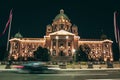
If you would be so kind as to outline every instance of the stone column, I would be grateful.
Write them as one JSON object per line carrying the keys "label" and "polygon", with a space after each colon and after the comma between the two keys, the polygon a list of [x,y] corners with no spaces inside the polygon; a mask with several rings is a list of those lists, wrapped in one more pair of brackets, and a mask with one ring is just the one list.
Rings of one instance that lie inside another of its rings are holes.
{"label": "stone column", "polygon": [[53,43],[51,38],[51,48],[50,52],[51,50],[51,56],[52,54],[53,48],[52,50]]}
{"label": "stone column", "polygon": [[59,37],[57,35],[56,37],[56,54],[58,57],[58,41]]}
{"label": "stone column", "polygon": [[109,60],[113,61],[113,57],[112,50],[112,45],[110,44],[109,48],[110,46],[110,57],[111,59]]}
{"label": "stone column", "polygon": [[68,57],[68,38],[70,37],[66,36],[66,49],[67,51],[66,52]]}
{"label": "stone column", "polygon": [[72,56],[74,52],[73,53],[74,45],[73,40],[72,42]]}

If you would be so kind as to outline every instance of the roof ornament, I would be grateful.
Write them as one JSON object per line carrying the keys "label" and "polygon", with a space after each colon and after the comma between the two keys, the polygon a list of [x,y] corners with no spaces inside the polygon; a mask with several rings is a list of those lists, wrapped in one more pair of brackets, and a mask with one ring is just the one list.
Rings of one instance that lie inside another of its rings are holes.
{"label": "roof ornament", "polygon": [[64,14],[64,10],[62,8],[60,11],[60,14]]}

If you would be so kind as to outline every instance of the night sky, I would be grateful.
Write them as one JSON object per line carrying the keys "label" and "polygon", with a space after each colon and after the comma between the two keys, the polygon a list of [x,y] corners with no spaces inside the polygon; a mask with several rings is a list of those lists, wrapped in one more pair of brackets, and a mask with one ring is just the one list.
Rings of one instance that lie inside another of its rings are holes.
{"label": "night sky", "polygon": [[[113,18],[113,14],[116,9],[119,13],[118,18],[118,24],[120,28],[120,0],[42,0],[44,1],[40,0],[0,0],[0,32],[1,34],[4,29],[8,19],[10,10],[13,8],[13,18],[11,28],[11,36],[12,38],[15,34],[15,33],[19,32],[21,33],[23,37],[30,37],[37,38],[44,37],[46,30],[46,25],[51,24],[56,15],[59,14],[60,9],[64,9],[65,14],[68,16],[71,21],[71,23],[77,25],[79,29],[79,36],[82,38],[92,38],[99,39],[102,33],[102,32],[107,35],[107,37],[115,42],[114,33]],[[8,28],[6,32],[1,38],[0,36],[0,46],[6,46],[7,40]]]}

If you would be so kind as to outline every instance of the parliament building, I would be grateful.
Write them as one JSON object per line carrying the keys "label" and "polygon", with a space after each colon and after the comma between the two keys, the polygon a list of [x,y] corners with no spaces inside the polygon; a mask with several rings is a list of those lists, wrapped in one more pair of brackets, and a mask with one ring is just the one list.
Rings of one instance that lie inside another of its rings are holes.
{"label": "parliament building", "polygon": [[55,17],[52,23],[46,26],[46,36],[45,34],[44,38],[23,38],[20,33],[18,33],[14,36],[18,36],[13,38],[12,38],[8,41],[10,41],[10,48],[9,55],[11,58],[12,56],[14,60],[16,60],[20,57],[23,57],[24,60],[27,60],[28,57],[34,57],[33,52],[40,46],[49,49],[51,57],[52,57],[51,61],[69,61],[73,60],[73,56],[80,45],[86,44],[90,47],[91,51],[89,53],[92,59],[96,60],[100,58],[104,61],[108,60],[113,61],[113,57],[112,46],[113,41],[112,41],[108,39],[81,39],[79,35],[78,34],[78,26],[72,24],[70,21],[69,17],[65,14],[63,9],[61,9],[59,14]]}

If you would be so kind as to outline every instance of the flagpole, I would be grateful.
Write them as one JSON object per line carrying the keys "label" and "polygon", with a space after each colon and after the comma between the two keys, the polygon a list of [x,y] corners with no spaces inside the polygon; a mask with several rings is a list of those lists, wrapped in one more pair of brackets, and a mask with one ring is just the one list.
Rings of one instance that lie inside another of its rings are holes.
{"label": "flagpole", "polygon": [[114,15],[114,31],[116,43],[118,43],[118,40],[117,31],[116,27],[117,29],[116,17],[117,12],[115,10]]}
{"label": "flagpole", "polygon": [[[7,39],[7,48],[6,49],[7,52],[9,48],[9,39],[10,39],[11,23],[12,22],[12,16],[11,16],[11,12],[10,12],[10,17],[11,17],[10,24],[9,24],[8,39]],[[11,10],[12,11],[12,10]]]}
{"label": "flagpole", "polygon": [[116,43],[118,44],[118,48],[119,60],[120,62],[120,39],[119,30],[117,22],[117,17],[116,19],[117,13],[117,11],[115,11],[114,14],[114,31]]}
{"label": "flagpole", "polygon": [[119,62],[120,60],[120,40],[119,29],[118,30],[118,44],[119,52],[118,50],[119,54]]}

